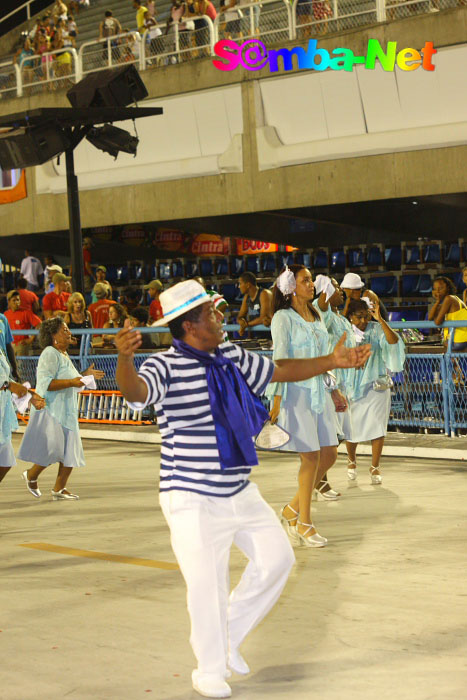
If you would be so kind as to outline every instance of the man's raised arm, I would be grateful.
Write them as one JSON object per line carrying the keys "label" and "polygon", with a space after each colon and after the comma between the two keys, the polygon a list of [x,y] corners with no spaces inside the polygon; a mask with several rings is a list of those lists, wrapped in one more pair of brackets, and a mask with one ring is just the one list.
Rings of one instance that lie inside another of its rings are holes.
{"label": "man's raised arm", "polygon": [[129,319],[126,319],[124,326],[115,336],[115,340],[118,351],[118,356],[116,374],[117,385],[125,398],[132,403],[145,403],[147,398],[148,390],[146,384],[137,374],[134,364],[134,353],[136,349],[140,347],[142,342],[141,333],[131,330]]}

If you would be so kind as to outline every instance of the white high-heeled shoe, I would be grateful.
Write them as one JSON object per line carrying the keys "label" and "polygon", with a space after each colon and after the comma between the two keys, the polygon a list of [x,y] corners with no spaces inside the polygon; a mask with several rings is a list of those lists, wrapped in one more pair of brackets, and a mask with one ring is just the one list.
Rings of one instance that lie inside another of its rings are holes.
{"label": "white high-heeled shoe", "polygon": [[379,471],[379,467],[371,466],[370,468],[370,472],[371,484],[376,485],[380,485],[382,482],[382,478],[381,474],[376,474],[373,472],[378,471]]}
{"label": "white high-heeled shoe", "polygon": [[[285,528],[289,537],[290,537],[293,542],[297,542],[297,533],[296,526],[291,524],[292,521],[296,521],[298,517],[298,513],[288,504],[281,509],[280,514],[280,522]],[[293,518],[288,518],[284,515],[284,511],[288,507],[294,514]]]}
{"label": "white high-heeled shoe", "polygon": [[40,498],[42,494],[39,488],[33,488],[29,485],[35,481],[37,485],[37,480],[32,480],[31,482],[28,478],[28,470],[25,470],[22,474],[22,479],[25,480],[28,491],[36,498]]}
{"label": "white high-heeled shoe", "polygon": [[57,492],[53,490],[51,492],[54,501],[57,500],[79,500],[79,496],[75,494],[69,493],[65,493],[65,487]]}
{"label": "white high-heeled shoe", "polygon": [[[348,460],[347,471],[347,476],[349,480],[356,480],[357,478],[357,468],[356,463],[357,462]],[[350,469],[350,465],[354,465],[354,467]]]}
{"label": "white high-heeled shoe", "polygon": [[328,501],[337,500],[341,495],[340,493],[330,488],[326,491],[323,491],[323,489],[326,485],[329,486],[329,483],[326,481],[317,486],[319,487],[315,489],[312,496],[312,499],[317,501],[321,500]]}
{"label": "white high-heeled shoe", "polygon": [[[323,547],[327,545],[327,539],[323,537],[316,532],[312,535],[306,534],[311,531],[314,527],[313,523],[303,523],[298,520],[296,532],[298,540],[299,545],[312,548]],[[299,532],[298,527],[299,524],[307,527],[307,530],[303,534]]]}

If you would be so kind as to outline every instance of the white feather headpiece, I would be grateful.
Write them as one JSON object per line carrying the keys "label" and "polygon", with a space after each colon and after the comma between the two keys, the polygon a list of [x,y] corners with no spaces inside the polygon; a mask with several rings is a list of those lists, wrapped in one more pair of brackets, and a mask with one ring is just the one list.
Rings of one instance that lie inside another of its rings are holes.
{"label": "white feather headpiece", "polygon": [[284,296],[288,296],[294,292],[296,288],[296,281],[294,273],[290,270],[287,264],[285,269],[279,276],[276,281],[276,284],[278,288]]}

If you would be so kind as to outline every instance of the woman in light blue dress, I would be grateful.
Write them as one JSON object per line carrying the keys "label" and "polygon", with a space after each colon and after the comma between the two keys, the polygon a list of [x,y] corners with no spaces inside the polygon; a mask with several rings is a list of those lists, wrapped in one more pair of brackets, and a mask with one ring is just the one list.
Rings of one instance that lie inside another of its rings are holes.
{"label": "woman in light blue dress", "polygon": [[[11,369],[8,361],[2,349],[0,347],[0,482],[4,479],[10,468],[16,465],[16,462],[11,438],[12,434],[17,428],[18,424],[15,407],[12,398],[12,393],[21,398],[29,391],[21,384],[10,380]],[[44,406],[44,400],[37,395],[33,394],[31,401],[38,409]]]}
{"label": "woman in light blue dress", "polygon": [[[341,289],[336,279],[327,277],[319,274],[315,282],[319,289],[323,288],[323,290],[312,303],[318,310],[329,334],[329,351],[330,353],[345,332],[345,347],[356,347],[356,342],[352,326],[346,317],[338,310],[344,303],[344,293]],[[336,378],[338,388],[347,399],[348,407],[346,411],[334,413],[337,423],[337,432],[339,440],[347,440],[351,438],[350,406],[349,402],[352,397],[355,380],[355,368],[337,369],[332,372]],[[339,494],[330,487],[325,474],[317,488],[317,497],[327,500],[334,500]],[[325,289],[328,284],[330,289]]]}
{"label": "woman in light blue dress", "polygon": [[375,303],[372,311],[364,300],[351,300],[348,306],[347,318],[356,329],[356,333],[362,342],[371,344],[372,354],[363,368],[355,371],[355,379],[350,402],[351,432],[351,439],[347,440],[348,464],[348,479],[356,480],[356,451],[359,442],[372,441],[372,464],[370,468],[371,483],[376,485],[383,483],[379,468],[391,405],[390,378],[387,371],[396,373],[402,371],[405,359],[405,346],[398,334],[383,320],[378,303]]}
{"label": "woman in light blue dress", "polygon": [[17,457],[24,461],[33,462],[33,466],[22,475],[31,494],[37,498],[42,495],[37,485],[37,479],[45,468],[55,462],[59,462],[59,468],[52,494],[53,500],[76,500],[80,497],[66,490],[66,485],[73,468],[85,465],[83,449],[79,432],[77,394],[84,384],[81,380],[83,375],[91,375],[98,379],[105,374],[91,367],[81,374],[74,366],[67,352],[72,339],[71,333],[62,317],[58,316],[42,322],[39,332],[39,342],[43,350],[39,360],[37,370],[36,391],[45,398],[45,408],[39,411],[32,408],[30,418]]}
{"label": "woman in light blue dress", "polygon": [[[300,544],[310,547],[324,547],[328,541],[317,533],[311,518],[311,499],[314,488],[320,481],[322,476],[336,462],[338,442],[334,414],[336,410],[346,410],[346,402],[338,390],[326,387],[327,375],[320,375],[309,379],[294,383],[273,383],[268,386],[267,396],[274,401],[270,414],[272,422],[276,422],[291,435],[290,441],[281,449],[299,453],[301,461],[298,478],[299,486],[294,498],[281,510],[281,520],[286,525],[290,536]],[[271,327],[274,360],[293,358],[311,358],[328,354],[329,341],[328,334],[318,312],[313,306],[314,287],[310,272],[303,265],[292,265],[280,275],[274,288],[273,306],[274,312]],[[284,279],[289,279],[285,286]]]}

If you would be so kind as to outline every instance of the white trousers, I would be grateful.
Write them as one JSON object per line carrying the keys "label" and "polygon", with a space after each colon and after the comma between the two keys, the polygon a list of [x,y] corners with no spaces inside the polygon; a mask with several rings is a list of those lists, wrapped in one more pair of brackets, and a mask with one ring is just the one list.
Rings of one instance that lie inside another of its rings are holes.
{"label": "white trousers", "polygon": [[[295,560],[291,545],[273,510],[263,499],[255,483],[251,483],[238,494],[228,498],[205,496],[189,492],[175,491],[160,494],[160,503],[171,532],[171,544],[187,586],[187,602],[191,623],[191,643],[200,672],[223,676],[226,670],[229,648],[236,650],[248,634],[263,618],[279,598]],[[238,585],[229,596],[229,556],[233,543],[248,557],[249,562]]]}

